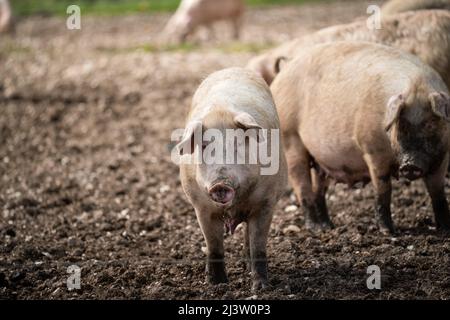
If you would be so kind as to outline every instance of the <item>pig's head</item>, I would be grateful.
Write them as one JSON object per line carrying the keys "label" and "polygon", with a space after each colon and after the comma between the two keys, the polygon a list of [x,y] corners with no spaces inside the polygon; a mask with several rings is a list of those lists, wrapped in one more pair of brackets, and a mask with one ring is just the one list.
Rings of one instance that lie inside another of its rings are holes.
{"label": "pig's head", "polygon": [[[235,148],[239,145],[238,140],[231,144],[226,142],[226,136],[230,131],[227,129],[241,129],[244,133],[249,129],[261,129],[261,127],[250,114],[243,112],[234,113],[226,111],[208,113],[200,122],[197,122],[197,129],[201,129],[201,141],[195,141],[195,133],[190,129],[188,124],[183,141],[179,144],[189,143],[194,147],[201,149],[203,154],[202,161],[196,165],[196,181],[200,188],[206,193],[210,200],[218,207],[227,208],[231,207],[251,192],[258,182],[259,172],[259,166],[256,164],[249,164],[247,160],[244,164],[240,164],[235,161],[230,165],[226,158],[228,153],[234,153],[234,159],[237,159],[238,150],[244,150],[246,158],[248,160],[249,146],[249,140],[254,138],[245,138],[244,143],[244,149]],[[212,143],[216,145],[215,136],[219,133],[223,136],[222,147],[215,150],[223,150],[222,155],[218,152],[211,152],[213,149]],[[206,163],[205,159],[209,155],[213,155],[215,160],[211,162],[211,157]],[[215,138],[210,138],[212,133]]]}
{"label": "pig's head", "polygon": [[430,94],[401,94],[393,97],[389,100],[385,117],[385,128],[389,135],[392,148],[397,159],[400,174],[410,180],[414,180],[420,178],[436,169],[441,163],[448,151],[448,124],[450,113],[450,99],[447,93],[439,92],[434,92]]}

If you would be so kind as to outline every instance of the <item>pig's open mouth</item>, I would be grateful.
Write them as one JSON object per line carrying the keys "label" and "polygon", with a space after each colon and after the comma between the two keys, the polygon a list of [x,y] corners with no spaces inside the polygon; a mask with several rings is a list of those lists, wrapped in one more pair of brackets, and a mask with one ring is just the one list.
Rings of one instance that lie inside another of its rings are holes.
{"label": "pig's open mouth", "polygon": [[235,190],[230,186],[226,184],[218,183],[217,183],[210,188],[208,192],[210,196],[211,199],[216,203],[222,206],[226,206],[230,205],[233,201],[235,197]]}

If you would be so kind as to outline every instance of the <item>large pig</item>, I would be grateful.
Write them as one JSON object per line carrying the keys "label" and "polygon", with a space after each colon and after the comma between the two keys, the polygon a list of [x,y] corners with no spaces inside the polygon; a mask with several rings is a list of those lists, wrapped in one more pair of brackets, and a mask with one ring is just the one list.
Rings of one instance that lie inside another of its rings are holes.
{"label": "large pig", "polygon": [[450,12],[442,10],[424,10],[426,11],[408,12],[387,17],[382,20],[381,29],[369,29],[365,20],[343,25],[326,28],[312,34],[286,43],[277,48],[273,49],[262,55],[251,60],[247,67],[261,74],[270,85],[279,71],[278,64],[281,59],[294,57],[302,51],[314,45],[337,41],[365,41],[383,44],[395,47],[416,55],[439,72],[450,88]]}
{"label": "large pig", "polygon": [[[234,153],[234,143],[226,145],[225,151],[218,161],[208,163],[204,161],[187,163],[182,161],[180,167],[180,173],[183,189],[194,208],[207,245],[207,275],[210,283],[227,282],[224,260],[224,226],[232,233],[241,222],[245,222],[245,254],[252,272],[253,284],[252,288],[256,290],[267,285],[266,243],[271,222],[273,208],[286,187],[287,179],[287,168],[279,136],[279,122],[275,106],[269,88],[261,77],[250,71],[240,68],[230,68],[212,74],[201,84],[194,96],[183,137],[175,150],[183,154],[182,159],[190,161],[196,158],[201,146],[206,153],[206,135],[215,130],[226,135],[229,128],[234,132],[248,133],[250,129],[268,129],[271,133],[259,138],[254,136],[253,142],[258,141],[259,146],[267,145],[272,158],[270,171],[265,172],[261,169],[269,163],[260,161],[239,163],[224,161],[226,152]],[[245,147],[246,158],[250,157],[250,141]],[[200,139],[203,134],[203,143],[196,141],[196,132],[200,132]],[[183,148],[191,148],[186,152]],[[242,146],[242,141],[236,144]]]}
{"label": "large pig", "polygon": [[382,7],[382,15],[389,15],[409,11],[417,10],[436,9],[443,9],[450,10],[450,0],[392,0],[385,3]]}
{"label": "large pig", "polygon": [[0,33],[5,32],[10,30],[12,21],[12,14],[10,6],[8,0],[0,0]]}
{"label": "large pig", "polygon": [[325,198],[328,182],[331,178],[350,185],[360,182],[372,182],[376,191],[376,209],[382,231],[395,232],[391,217],[391,177],[399,174],[411,180],[423,178],[431,198],[436,222],[439,228],[450,230],[450,214],[444,190],[449,154],[449,130],[450,100],[447,87],[437,73],[414,56],[393,48],[377,44],[352,42],[338,42],[316,46],[307,50],[286,65],[277,77],[271,87],[279,114],[290,179],[295,192],[306,213],[306,225],[312,229],[333,227],[328,215]]}
{"label": "large pig", "polygon": [[180,42],[185,42],[187,37],[192,34],[193,34],[197,27],[202,26],[206,26],[212,30],[212,24],[220,20],[228,20],[232,22],[233,26],[234,38],[239,38],[240,31],[244,10],[245,8],[243,0],[182,0],[181,4],[174,15],[169,21],[164,31],[165,35],[169,38],[176,36]]}

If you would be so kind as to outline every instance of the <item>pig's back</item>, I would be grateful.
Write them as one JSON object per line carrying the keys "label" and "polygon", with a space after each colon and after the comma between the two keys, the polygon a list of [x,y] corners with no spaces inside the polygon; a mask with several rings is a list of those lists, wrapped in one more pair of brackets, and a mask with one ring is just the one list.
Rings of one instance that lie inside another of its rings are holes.
{"label": "pig's back", "polygon": [[[299,77],[296,91],[299,96],[299,111],[303,119],[308,119],[318,111],[326,111],[330,114],[335,115],[341,114],[344,109],[347,115],[352,115],[369,103],[376,105],[382,112],[390,97],[406,91],[412,84],[420,79],[429,84],[445,91],[443,82],[439,75],[432,69],[423,63],[416,57],[393,48],[381,45],[369,43],[343,42],[338,42],[329,44],[320,45],[310,49],[290,63],[287,77]],[[376,107],[371,105],[371,109]]]}
{"label": "pig's back", "polygon": [[207,77],[201,84],[193,97],[191,109],[189,115],[189,120],[200,119],[206,114],[215,108],[224,108],[228,111],[233,113],[246,112],[253,116],[257,122],[267,128],[279,128],[279,120],[270,90],[266,83],[260,76],[249,70],[242,68],[229,68],[214,73]]}
{"label": "pig's back", "polygon": [[181,10],[189,13],[187,14],[194,19],[200,24],[212,22],[216,20],[235,16],[239,16],[243,14],[244,8],[243,0],[219,0],[221,1],[213,0],[187,0],[187,2]]}
{"label": "pig's back", "polygon": [[436,9],[445,9],[450,10],[450,0],[391,0],[385,4],[382,8],[382,14],[392,14],[396,13],[409,11],[413,10]]}

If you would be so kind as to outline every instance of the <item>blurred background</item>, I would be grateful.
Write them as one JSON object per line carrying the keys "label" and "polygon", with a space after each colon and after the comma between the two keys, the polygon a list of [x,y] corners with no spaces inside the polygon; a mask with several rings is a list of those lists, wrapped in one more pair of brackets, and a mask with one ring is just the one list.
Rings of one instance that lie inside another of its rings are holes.
{"label": "blurred background", "polygon": [[[65,0],[13,0],[12,5],[17,15],[24,16],[32,14],[47,14],[64,15],[66,9],[69,5],[76,4],[80,6],[85,14],[117,15],[139,13],[143,13],[167,11],[175,11],[181,0],[91,0],[81,0],[77,1]],[[246,3],[251,6],[273,5],[294,4],[301,4],[306,2],[323,1],[325,0],[246,0]]]}

